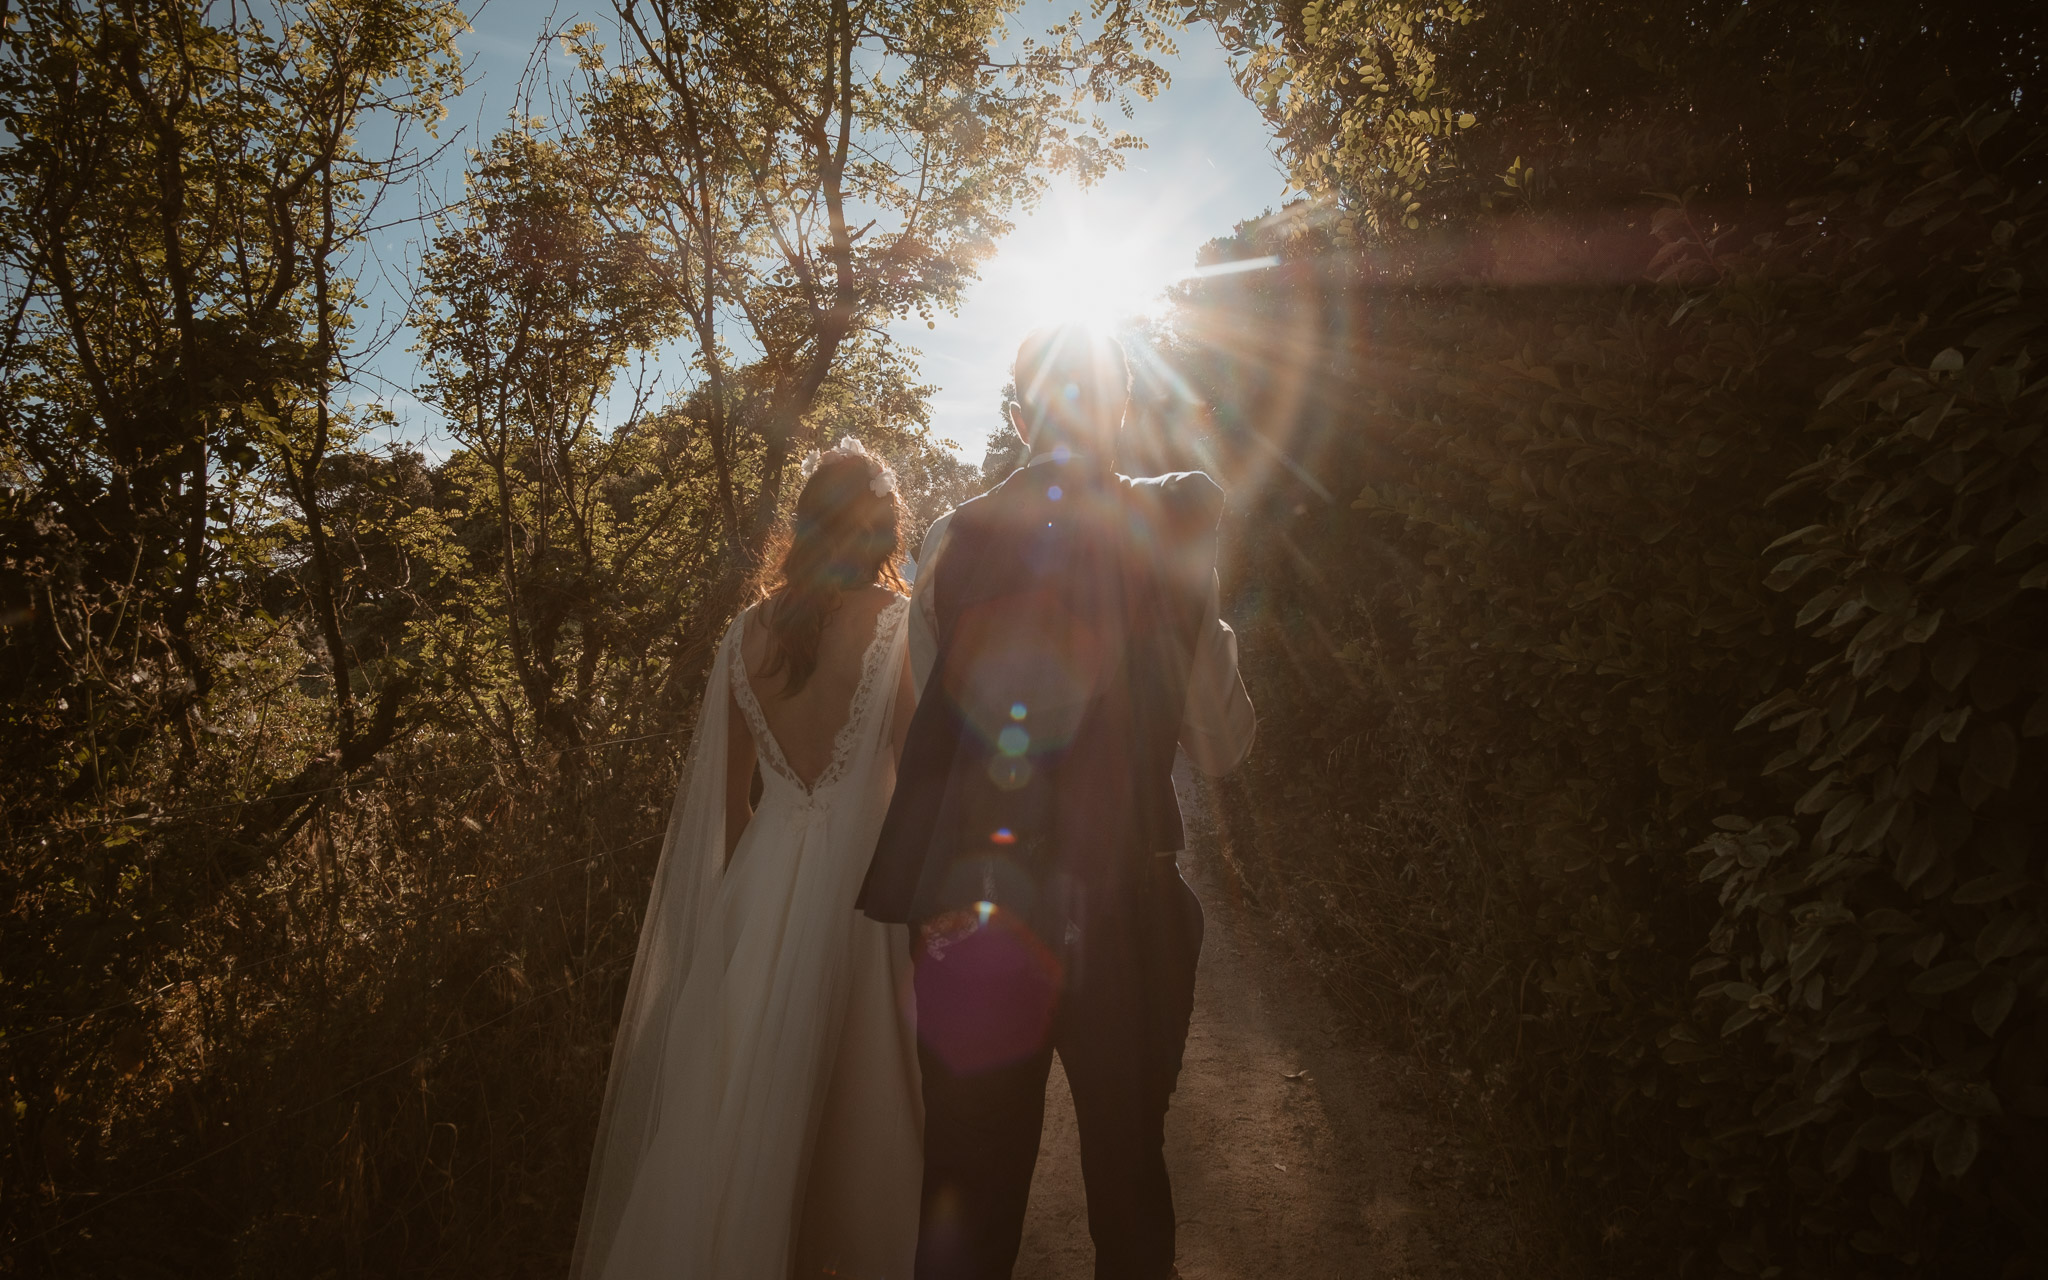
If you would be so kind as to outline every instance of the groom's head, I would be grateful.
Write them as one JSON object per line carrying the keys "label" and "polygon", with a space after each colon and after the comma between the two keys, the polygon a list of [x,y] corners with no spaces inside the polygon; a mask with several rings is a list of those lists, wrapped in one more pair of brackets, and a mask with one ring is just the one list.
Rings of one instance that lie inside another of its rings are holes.
{"label": "groom's head", "polygon": [[1093,454],[1106,462],[1113,453],[1129,399],[1130,377],[1123,350],[1115,338],[1079,324],[1065,324],[1034,329],[1020,345],[1013,370],[1016,401],[1010,406],[1013,425],[1034,454],[1064,445],[1076,453]]}

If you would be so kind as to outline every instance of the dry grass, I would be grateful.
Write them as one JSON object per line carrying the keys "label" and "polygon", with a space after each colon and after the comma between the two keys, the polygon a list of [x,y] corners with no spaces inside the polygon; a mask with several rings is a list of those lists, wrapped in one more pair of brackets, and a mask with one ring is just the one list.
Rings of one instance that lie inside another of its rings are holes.
{"label": "dry grass", "polygon": [[389,764],[387,780],[352,789],[299,836],[275,866],[190,926],[158,994],[11,1046],[20,1071],[27,1056],[76,1082],[37,1142],[50,1172],[36,1186],[10,1177],[13,1274],[158,1276],[559,1275],[572,1240],[607,1055],[677,765],[679,738],[667,735],[557,756],[521,775],[505,765],[455,763],[423,745]]}

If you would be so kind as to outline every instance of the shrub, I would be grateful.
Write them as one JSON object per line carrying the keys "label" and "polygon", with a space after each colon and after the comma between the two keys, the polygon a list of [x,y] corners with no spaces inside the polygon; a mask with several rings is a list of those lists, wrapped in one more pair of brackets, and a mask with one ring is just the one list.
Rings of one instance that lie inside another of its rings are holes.
{"label": "shrub", "polygon": [[[1421,288],[1357,262],[1188,294],[1182,355],[1236,438],[1240,479],[1264,482],[1276,454],[1312,472],[1256,494],[1236,575],[1266,733],[1235,844],[1249,876],[1353,985],[1394,1016],[1526,1144],[1514,1160],[1561,1172],[1587,1248],[1634,1267],[1822,1274],[1915,1261],[1989,1273],[2040,1248],[2043,944],[2040,775],[2048,464],[2033,357],[2043,234],[2029,173],[2043,135],[1987,112],[1904,131],[1870,125],[1818,194],[1732,220],[1672,197],[1641,223],[1642,284]],[[1252,313],[1316,315],[1320,348],[1246,355]],[[1300,257],[1318,241],[1283,224],[1245,232],[1247,254],[1287,236]],[[1597,280],[1594,261],[1564,261],[1564,278]],[[1358,496],[1316,510],[1315,486]]]}

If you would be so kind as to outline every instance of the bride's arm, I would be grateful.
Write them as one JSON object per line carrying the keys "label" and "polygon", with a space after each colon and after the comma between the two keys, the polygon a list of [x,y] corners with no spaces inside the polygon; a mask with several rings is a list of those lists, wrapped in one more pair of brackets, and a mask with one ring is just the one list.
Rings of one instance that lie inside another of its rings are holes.
{"label": "bride's arm", "polygon": [[729,861],[752,816],[752,784],[756,762],[755,746],[744,716],[734,695],[728,690],[725,798],[724,813],[725,861]]}

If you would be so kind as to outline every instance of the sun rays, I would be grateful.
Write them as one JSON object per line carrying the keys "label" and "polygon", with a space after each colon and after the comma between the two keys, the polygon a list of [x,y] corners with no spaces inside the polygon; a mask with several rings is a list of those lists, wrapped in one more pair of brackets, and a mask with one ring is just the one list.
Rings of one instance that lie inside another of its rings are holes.
{"label": "sun rays", "polygon": [[1163,309],[1165,288],[1183,270],[1184,245],[1167,233],[1171,218],[1160,209],[1140,210],[1088,198],[1088,193],[1063,184],[1052,191],[1033,222],[999,253],[986,274],[990,286],[1002,291],[1006,309],[1032,325],[1073,322],[1108,331]]}

